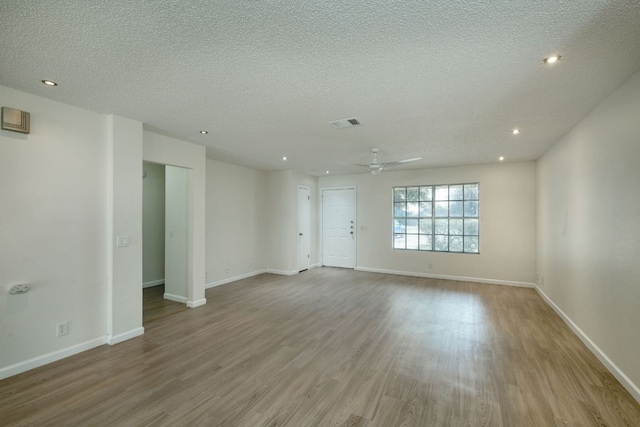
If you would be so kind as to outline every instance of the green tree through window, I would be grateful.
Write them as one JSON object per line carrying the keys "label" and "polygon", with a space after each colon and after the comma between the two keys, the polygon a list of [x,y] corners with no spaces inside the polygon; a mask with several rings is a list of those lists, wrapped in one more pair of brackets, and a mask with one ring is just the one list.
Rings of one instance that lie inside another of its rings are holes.
{"label": "green tree through window", "polygon": [[397,187],[393,187],[393,248],[404,250],[417,250],[479,254],[479,183],[464,184]]}

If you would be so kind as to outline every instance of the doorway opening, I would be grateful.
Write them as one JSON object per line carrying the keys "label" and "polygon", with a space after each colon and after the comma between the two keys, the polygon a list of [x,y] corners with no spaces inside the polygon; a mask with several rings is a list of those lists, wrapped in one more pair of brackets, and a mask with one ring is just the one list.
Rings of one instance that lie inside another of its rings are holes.
{"label": "doorway opening", "polygon": [[188,254],[189,234],[189,169],[148,162],[144,161],[143,167],[143,323],[173,314],[187,309]]}

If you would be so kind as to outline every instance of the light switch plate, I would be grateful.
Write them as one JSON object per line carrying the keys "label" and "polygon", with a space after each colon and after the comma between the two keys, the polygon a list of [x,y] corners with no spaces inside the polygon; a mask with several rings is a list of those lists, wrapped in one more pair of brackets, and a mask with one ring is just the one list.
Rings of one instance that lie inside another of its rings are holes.
{"label": "light switch plate", "polygon": [[129,247],[130,245],[130,240],[129,236],[117,236],[117,241],[116,243],[117,247]]}

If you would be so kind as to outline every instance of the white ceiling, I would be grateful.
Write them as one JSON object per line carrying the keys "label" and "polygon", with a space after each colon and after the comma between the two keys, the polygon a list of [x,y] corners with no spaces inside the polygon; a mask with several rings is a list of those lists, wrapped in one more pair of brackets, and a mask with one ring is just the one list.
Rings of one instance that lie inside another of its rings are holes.
{"label": "white ceiling", "polygon": [[[381,162],[421,156],[423,160],[404,166],[421,168],[496,162],[501,154],[508,161],[535,160],[613,90],[640,68],[640,1],[584,0],[436,1],[414,0],[327,0],[109,1],[68,0],[52,1],[1,0],[0,5],[0,84],[102,113],[112,113],[143,122],[148,129],[206,146],[209,158],[265,170],[292,169],[315,175],[368,172],[349,163],[368,163],[372,146],[381,147]],[[326,122],[356,116],[362,125],[340,130],[331,128]],[[553,66],[543,65],[542,58],[557,53],[563,58]],[[52,89],[39,82],[45,78],[60,84]],[[518,137],[509,133],[514,126],[523,129]]]}

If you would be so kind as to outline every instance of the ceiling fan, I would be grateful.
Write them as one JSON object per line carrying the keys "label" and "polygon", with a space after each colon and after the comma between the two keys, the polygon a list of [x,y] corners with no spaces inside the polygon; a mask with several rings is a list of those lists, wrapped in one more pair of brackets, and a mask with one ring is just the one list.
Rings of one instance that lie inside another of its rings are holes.
{"label": "ceiling fan", "polygon": [[357,166],[361,166],[370,169],[373,175],[379,175],[381,171],[389,167],[397,166],[422,159],[421,157],[402,160],[398,161],[382,163],[378,161],[378,154],[381,149],[376,147],[371,149],[373,156],[372,160],[370,164],[357,164]]}

